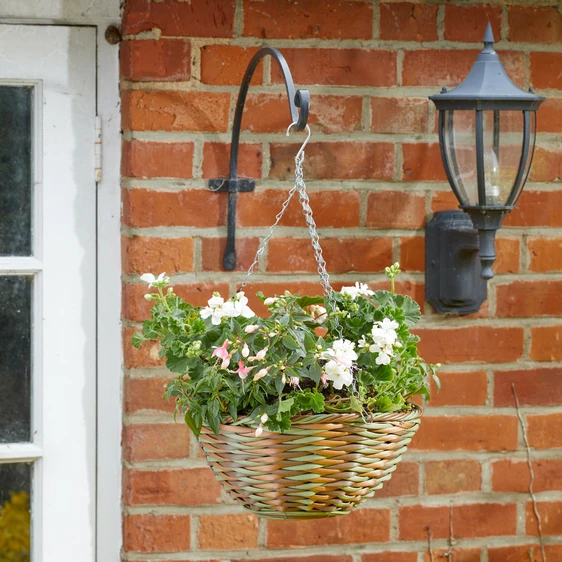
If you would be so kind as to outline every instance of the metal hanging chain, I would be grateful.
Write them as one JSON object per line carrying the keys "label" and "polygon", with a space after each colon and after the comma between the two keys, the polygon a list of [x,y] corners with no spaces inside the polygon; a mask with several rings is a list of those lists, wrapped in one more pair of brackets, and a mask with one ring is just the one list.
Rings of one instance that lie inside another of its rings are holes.
{"label": "metal hanging chain", "polygon": [[[264,252],[267,245],[290,202],[294,194],[298,191],[303,214],[308,228],[317,265],[317,270],[326,295],[331,295],[332,289],[326,267],[326,263],[323,257],[315,222],[313,218],[305,183],[304,181],[302,163],[304,159],[304,149],[310,138],[311,134],[308,124],[306,128],[308,135],[306,139],[295,157],[295,183],[276,218],[275,222],[271,227],[268,234],[263,240],[249,269],[248,272],[242,282],[242,288],[246,285],[249,277],[250,277]],[[292,123],[287,130],[287,135],[289,135],[290,130],[296,123]]]}

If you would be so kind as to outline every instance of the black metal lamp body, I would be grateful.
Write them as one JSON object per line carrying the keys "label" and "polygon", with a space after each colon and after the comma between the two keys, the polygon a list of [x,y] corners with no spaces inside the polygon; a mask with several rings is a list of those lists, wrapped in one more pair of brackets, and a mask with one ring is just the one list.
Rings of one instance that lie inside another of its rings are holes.
{"label": "black metal lamp body", "polygon": [[[479,236],[479,256],[482,268],[479,275],[486,280],[493,277],[492,265],[495,260],[495,233],[501,226],[504,216],[513,209],[522,191],[528,175],[534,152],[536,126],[536,111],[545,98],[518,88],[507,75],[493,47],[494,39],[489,23],[484,38],[484,47],[466,79],[457,87],[449,91],[444,88],[441,93],[430,97],[439,112],[438,132],[442,159],[448,180],[459,202],[459,207],[469,215]],[[438,312],[443,312],[464,309],[464,305],[443,307],[439,300],[435,300],[435,290],[427,289],[427,295]],[[428,247],[426,255],[426,267],[435,257],[435,251]]]}

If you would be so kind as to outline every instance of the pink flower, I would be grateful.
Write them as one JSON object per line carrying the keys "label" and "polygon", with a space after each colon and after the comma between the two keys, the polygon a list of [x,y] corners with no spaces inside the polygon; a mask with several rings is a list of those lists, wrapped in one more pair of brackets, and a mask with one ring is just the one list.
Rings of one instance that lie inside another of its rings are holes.
{"label": "pink flower", "polygon": [[228,340],[225,340],[221,347],[213,346],[214,350],[211,357],[217,357],[222,359],[221,369],[226,369],[230,362],[231,356],[227,350],[228,346],[232,343]]}
{"label": "pink flower", "polygon": [[257,325],[249,325],[245,327],[244,331],[247,333],[252,333],[258,329],[260,327]]}
{"label": "pink flower", "polygon": [[239,361],[237,370],[232,372],[238,374],[241,379],[243,380],[247,377],[249,373],[254,367],[245,367],[245,365],[243,361]]}
{"label": "pink flower", "polygon": [[266,354],[268,350],[268,347],[266,347],[258,352],[255,356],[249,357],[249,360],[252,361],[260,360],[264,359]]}
{"label": "pink flower", "polygon": [[269,368],[268,366],[267,368],[263,368],[254,375],[253,380],[254,381],[256,381],[262,378],[267,375]]}
{"label": "pink flower", "polygon": [[327,377],[325,372],[322,372],[321,379],[322,384],[326,385],[327,383]]}
{"label": "pink flower", "polygon": [[289,384],[296,388],[297,387],[299,387],[299,378],[294,376],[290,376],[292,377],[289,377]]}

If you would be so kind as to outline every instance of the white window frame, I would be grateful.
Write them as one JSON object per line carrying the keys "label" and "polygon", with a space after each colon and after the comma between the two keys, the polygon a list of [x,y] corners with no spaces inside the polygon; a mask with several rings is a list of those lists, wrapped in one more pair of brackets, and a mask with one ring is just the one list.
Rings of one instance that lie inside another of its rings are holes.
{"label": "white window frame", "polygon": [[[75,0],[71,3],[52,0],[41,2],[23,2],[19,0],[3,0],[0,4],[0,23],[9,24],[58,25],[91,25],[97,28],[97,112],[102,122],[102,178],[97,187],[97,296],[97,459],[96,553],[97,562],[119,562],[122,543],[121,475],[122,471],[121,451],[123,363],[121,325],[121,268],[120,237],[121,225],[120,168],[121,156],[119,72],[119,45],[109,45],[105,39],[105,31],[109,25],[121,26],[120,0]],[[21,460],[37,457],[37,450],[31,450],[32,445],[22,445]]]}

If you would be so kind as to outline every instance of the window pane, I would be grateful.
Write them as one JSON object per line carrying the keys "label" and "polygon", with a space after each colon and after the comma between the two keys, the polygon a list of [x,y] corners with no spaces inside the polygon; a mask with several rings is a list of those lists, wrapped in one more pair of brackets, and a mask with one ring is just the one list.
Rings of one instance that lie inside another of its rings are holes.
{"label": "window pane", "polygon": [[0,340],[1,344],[0,363],[0,443],[30,441],[31,382],[31,332],[32,278],[28,276],[0,276]]}
{"label": "window pane", "polygon": [[30,506],[31,484],[31,473],[32,465],[20,463],[0,464],[0,560],[5,560],[11,562],[30,562]]}
{"label": "window pane", "polygon": [[32,87],[0,86],[0,255],[24,256],[31,255],[32,249],[32,160]]}

